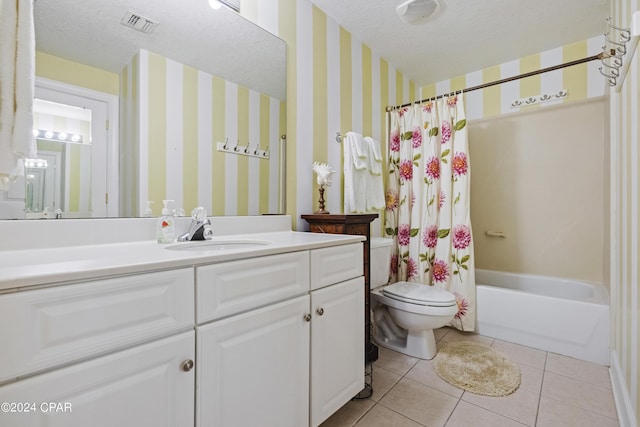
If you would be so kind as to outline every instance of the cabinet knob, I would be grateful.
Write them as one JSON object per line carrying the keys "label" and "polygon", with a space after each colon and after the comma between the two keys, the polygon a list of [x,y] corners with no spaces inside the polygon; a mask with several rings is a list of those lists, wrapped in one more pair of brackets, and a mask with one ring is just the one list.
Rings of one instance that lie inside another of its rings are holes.
{"label": "cabinet knob", "polygon": [[319,316],[322,316],[324,314],[324,310],[321,306],[321,308],[318,308],[316,311]]}
{"label": "cabinet knob", "polygon": [[194,364],[193,360],[189,359],[181,363],[181,368],[184,372],[188,372],[192,370],[194,366]]}
{"label": "cabinet knob", "polygon": [[312,317],[311,314],[307,314],[304,316],[304,320],[308,322],[310,322]]}

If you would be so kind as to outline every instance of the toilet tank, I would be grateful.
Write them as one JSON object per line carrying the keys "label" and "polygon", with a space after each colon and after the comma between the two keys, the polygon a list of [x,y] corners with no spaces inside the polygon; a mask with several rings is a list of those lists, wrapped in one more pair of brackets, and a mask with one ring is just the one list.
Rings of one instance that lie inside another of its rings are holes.
{"label": "toilet tank", "polygon": [[372,289],[383,285],[387,283],[389,278],[390,264],[391,250],[393,243],[393,239],[381,238],[371,238],[370,245],[370,269],[371,281],[370,286]]}

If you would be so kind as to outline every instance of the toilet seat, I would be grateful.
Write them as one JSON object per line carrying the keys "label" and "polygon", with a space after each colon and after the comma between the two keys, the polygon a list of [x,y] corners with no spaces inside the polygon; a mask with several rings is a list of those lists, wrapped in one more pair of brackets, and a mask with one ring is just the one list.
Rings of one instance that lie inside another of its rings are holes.
{"label": "toilet seat", "polygon": [[436,287],[412,282],[401,281],[384,287],[380,292],[387,297],[399,301],[411,304],[434,307],[448,307],[456,305],[456,300],[455,295],[450,292],[444,290]]}

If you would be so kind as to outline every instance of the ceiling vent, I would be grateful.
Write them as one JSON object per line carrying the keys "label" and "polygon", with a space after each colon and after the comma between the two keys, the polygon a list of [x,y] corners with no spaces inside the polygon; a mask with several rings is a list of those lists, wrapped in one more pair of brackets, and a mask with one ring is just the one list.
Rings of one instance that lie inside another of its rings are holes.
{"label": "ceiling vent", "polygon": [[121,20],[121,24],[134,29],[148,34],[152,33],[157,26],[158,26],[158,22],[154,21],[139,14],[129,10]]}
{"label": "ceiling vent", "polygon": [[401,19],[410,24],[418,24],[427,20],[436,14],[440,9],[440,4],[438,0],[409,0],[396,7],[396,12]]}

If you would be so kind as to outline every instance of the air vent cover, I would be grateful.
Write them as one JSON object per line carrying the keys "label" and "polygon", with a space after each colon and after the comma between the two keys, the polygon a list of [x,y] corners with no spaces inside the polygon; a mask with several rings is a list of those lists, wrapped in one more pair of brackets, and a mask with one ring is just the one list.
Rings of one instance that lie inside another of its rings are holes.
{"label": "air vent cover", "polygon": [[129,9],[121,21],[121,24],[134,29],[148,34],[152,33],[159,23],[130,10]]}

